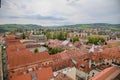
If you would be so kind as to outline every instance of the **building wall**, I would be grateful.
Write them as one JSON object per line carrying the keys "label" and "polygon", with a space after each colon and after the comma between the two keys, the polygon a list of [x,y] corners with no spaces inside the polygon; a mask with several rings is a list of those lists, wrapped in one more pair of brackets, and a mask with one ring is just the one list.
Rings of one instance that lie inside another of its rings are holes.
{"label": "building wall", "polygon": [[44,35],[31,35],[33,36],[29,36],[30,41],[31,40],[35,40],[37,42],[43,42],[47,40],[46,36]]}

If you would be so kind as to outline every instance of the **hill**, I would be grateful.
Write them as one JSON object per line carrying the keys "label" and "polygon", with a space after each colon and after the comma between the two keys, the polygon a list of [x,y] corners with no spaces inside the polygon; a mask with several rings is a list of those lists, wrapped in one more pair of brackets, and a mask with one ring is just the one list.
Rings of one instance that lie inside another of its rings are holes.
{"label": "hill", "polygon": [[0,25],[0,33],[4,32],[9,31],[20,29],[24,30],[25,29],[37,29],[38,27],[38,29],[43,27],[39,25],[29,24],[24,24],[26,25],[22,24],[3,24],[5,25]]}
{"label": "hill", "polygon": [[[100,23],[95,23],[91,24],[80,24],[70,25],[66,25],[62,26],[63,28],[72,27],[70,28],[74,27],[81,28],[81,29],[92,28],[96,28],[97,27],[102,28],[106,28],[114,30],[119,30],[120,32],[120,24],[114,24]],[[59,27],[61,27],[60,25]]]}
{"label": "hill", "polygon": [[[98,27],[101,28],[110,29],[116,31],[120,31],[120,24],[114,24],[100,23],[94,23],[92,24],[80,24],[70,25],[56,26],[46,26],[49,28],[74,28],[74,27],[83,29],[90,28],[94,28]],[[3,24],[5,25],[0,25],[0,33],[1,33],[14,30],[19,29],[19,30],[23,30],[28,29],[28,30],[33,29],[37,29],[45,27],[45,26],[38,25],[32,24]]]}

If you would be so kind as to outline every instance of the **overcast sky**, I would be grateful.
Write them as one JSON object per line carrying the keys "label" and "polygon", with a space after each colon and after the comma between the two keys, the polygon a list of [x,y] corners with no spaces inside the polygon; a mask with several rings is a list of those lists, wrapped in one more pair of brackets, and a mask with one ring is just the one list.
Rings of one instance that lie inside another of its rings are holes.
{"label": "overcast sky", "polygon": [[120,0],[1,0],[0,17],[0,24],[38,24],[46,26],[57,25],[66,25],[75,24],[92,23],[110,23],[115,24],[119,23],[120,25]]}

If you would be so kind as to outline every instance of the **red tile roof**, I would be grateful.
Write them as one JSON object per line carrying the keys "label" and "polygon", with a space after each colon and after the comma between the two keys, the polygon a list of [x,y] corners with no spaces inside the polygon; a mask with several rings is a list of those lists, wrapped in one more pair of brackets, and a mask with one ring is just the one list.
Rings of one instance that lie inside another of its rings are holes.
{"label": "red tile roof", "polygon": [[9,35],[7,35],[6,38],[6,40],[14,40],[15,39],[15,35],[13,34]]}
{"label": "red tile roof", "polygon": [[50,47],[55,48],[60,46],[62,42],[62,41],[55,39],[56,40],[49,39],[46,44]]}
{"label": "red tile roof", "polygon": [[53,76],[52,68],[50,67],[48,68],[43,68],[40,70],[29,73],[18,76],[12,78],[9,80],[32,80],[32,75],[35,74],[36,75],[36,79],[34,80],[50,80]]}
{"label": "red tile roof", "polygon": [[[19,40],[13,39],[14,35],[13,35],[10,36],[6,36],[9,38],[10,37],[10,38],[7,42],[7,50],[6,48],[7,56],[7,63],[8,69],[11,69],[26,65],[27,65],[40,62],[47,60],[51,60],[52,59],[50,55],[49,56],[48,52],[34,53],[33,53],[26,48],[23,44],[21,44]],[[11,36],[12,36],[12,39],[11,38]]]}
{"label": "red tile roof", "polygon": [[7,47],[7,52],[11,52],[21,50],[26,49],[26,47],[20,43],[18,42],[13,42],[15,43],[11,43],[9,44],[8,42]]}
{"label": "red tile roof", "polygon": [[120,41],[118,40],[109,40],[111,41],[107,41],[107,44],[115,44],[120,43]]}
{"label": "red tile roof", "polygon": [[55,69],[60,70],[62,68],[68,67],[74,65],[71,61],[71,58],[81,57],[87,53],[84,53],[77,50],[65,50],[65,51],[58,53],[54,55],[52,55],[53,61],[54,61],[53,65],[53,69],[54,69],[57,70]]}
{"label": "red tile roof", "polygon": [[[54,56],[53,59],[56,58],[57,59],[58,58],[62,60],[62,61],[67,60],[73,57],[80,57],[85,54],[87,54],[82,52],[81,52],[77,50],[65,50],[65,51],[55,54],[57,55],[52,55]],[[58,56],[60,57],[57,57]]]}
{"label": "red tile roof", "polygon": [[34,53],[30,52],[29,50],[25,49],[26,50],[22,50],[13,52],[9,53],[11,52],[7,53],[8,55],[7,59],[8,58],[7,62],[8,60],[7,64],[8,62],[8,69],[11,69],[23,66],[31,64],[40,62],[52,59],[50,55],[49,56],[48,52]]}
{"label": "red tile roof", "polygon": [[120,46],[116,47],[110,48],[107,48],[104,50],[103,51],[101,54],[102,54],[102,56],[108,59],[118,59],[120,62]]}
{"label": "red tile roof", "polygon": [[[118,67],[112,66],[114,67],[110,67],[105,69],[101,72],[95,75],[93,75],[95,76],[89,79],[90,80],[112,80],[107,78],[111,77],[115,77],[114,78],[120,73],[120,69]],[[114,75],[114,73],[115,73],[115,74]]]}

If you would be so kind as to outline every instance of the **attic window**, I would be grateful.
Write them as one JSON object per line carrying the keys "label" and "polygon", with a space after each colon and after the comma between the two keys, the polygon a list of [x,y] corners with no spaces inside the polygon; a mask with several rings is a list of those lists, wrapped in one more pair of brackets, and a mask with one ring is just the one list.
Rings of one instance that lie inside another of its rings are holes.
{"label": "attic window", "polygon": [[85,65],[83,64],[80,65],[81,68],[85,68]]}
{"label": "attic window", "polygon": [[31,68],[28,69],[29,73],[30,72],[34,70]]}

